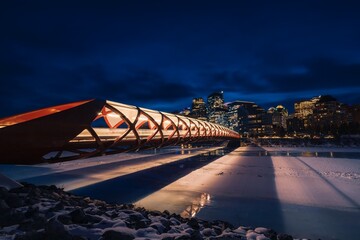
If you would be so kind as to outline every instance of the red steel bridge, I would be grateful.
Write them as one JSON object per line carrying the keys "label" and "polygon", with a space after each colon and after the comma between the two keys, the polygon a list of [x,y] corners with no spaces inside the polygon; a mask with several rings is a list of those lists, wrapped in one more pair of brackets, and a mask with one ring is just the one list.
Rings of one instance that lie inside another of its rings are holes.
{"label": "red steel bridge", "polygon": [[179,115],[172,114],[104,100],[92,99],[94,100],[81,101],[47,108],[0,119],[0,163],[33,164],[44,162],[61,161],[122,152],[148,148],[154,148],[172,145],[192,143],[196,142],[240,139],[239,134],[223,126]]}

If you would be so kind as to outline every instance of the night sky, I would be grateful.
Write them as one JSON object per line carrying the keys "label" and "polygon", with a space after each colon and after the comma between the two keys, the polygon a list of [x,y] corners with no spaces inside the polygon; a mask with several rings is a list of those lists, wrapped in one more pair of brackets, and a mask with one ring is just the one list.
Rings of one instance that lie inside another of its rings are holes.
{"label": "night sky", "polygon": [[241,100],[254,101],[264,107],[281,104],[293,110],[293,101],[320,95],[331,94],[342,102],[350,104],[360,103],[360,1],[173,1],[19,1],[13,0],[0,2],[0,78],[1,82],[0,93],[1,117],[7,116],[48,106],[86,99],[99,98],[170,112],[190,106],[193,97],[206,97],[214,91],[224,91],[225,101]]}

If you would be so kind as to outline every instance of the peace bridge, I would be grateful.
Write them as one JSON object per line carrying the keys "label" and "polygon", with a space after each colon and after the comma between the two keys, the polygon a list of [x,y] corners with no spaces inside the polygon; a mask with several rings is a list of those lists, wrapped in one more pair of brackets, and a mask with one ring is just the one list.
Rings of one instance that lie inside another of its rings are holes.
{"label": "peace bridge", "polygon": [[106,100],[92,99],[42,109],[1,119],[0,120],[0,163],[33,164],[49,161],[62,161],[123,152],[149,148],[157,148],[172,145],[214,141],[233,140],[240,139],[239,134],[225,127],[220,125],[183,116],[133,106]]}

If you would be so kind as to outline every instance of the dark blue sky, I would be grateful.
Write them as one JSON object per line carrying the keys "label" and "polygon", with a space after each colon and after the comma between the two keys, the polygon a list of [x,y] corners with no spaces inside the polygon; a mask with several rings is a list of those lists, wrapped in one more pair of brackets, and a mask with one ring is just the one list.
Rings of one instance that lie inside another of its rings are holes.
{"label": "dark blue sky", "polygon": [[1,86],[0,91],[1,117],[52,105],[92,98],[106,99],[166,111],[173,111],[190,105],[193,97],[206,97],[213,91],[224,90],[225,101],[240,100],[254,101],[265,107],[282,104],[292,109],[293,101],[322,94],[331,94],[343,102],[351,104],[360,103],[360,7],[358,1],[169,1],[13,1],[0,2],[0,74]]}

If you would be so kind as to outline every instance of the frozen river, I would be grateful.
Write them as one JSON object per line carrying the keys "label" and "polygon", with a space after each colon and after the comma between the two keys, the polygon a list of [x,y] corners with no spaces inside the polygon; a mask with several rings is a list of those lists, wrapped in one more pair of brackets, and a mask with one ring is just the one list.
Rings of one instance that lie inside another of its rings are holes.
{"label": "frozen river", "polygon": [[[297,237],[329,239],[352,239],[360,234],[360,163],[359,159],[337,158],[336,148],[327,152],[322,149],[301,149],[299,153],[292,149],[272,148],[268,149],[248,148],[240,148],[189,174],[158,191],[135,203],[146,208],[163,210],[167,209],[187,215],[208,219],[224,219],[236,225],[247,225],[269,227],[281,232],[290,233]],[[312,157],[317,151],[322,152],[317,156],[327,154],[330,157]],[[350,151],[349,156],[354,156],[357,151]],[[342,156],[346,156],[347,152],[342,151]],[[290,154],[277,154],[285,152]]]}
{"label": "frozen river", "polygon": [[195,216],[205,219],[220,219],[228,221],[235,225],[267,227],[299,237],[318,239],[352,239],[356,236],[360,236],[360,149],[352,148],[276,148],[242,147],[230,152],[217,148],[213,148],[186,150],[176,149],[165,150],[155,153],[151,151],[139,154],[129,154],[103,157],[60,164],[46,165],[28,167],[22,166],[0,166],[0,171],[14,178],[41,184],[56,184],[76,193],[102,199],[111,202],[129,202],[155,210],[167,210],[178,213],[186,217]]}

